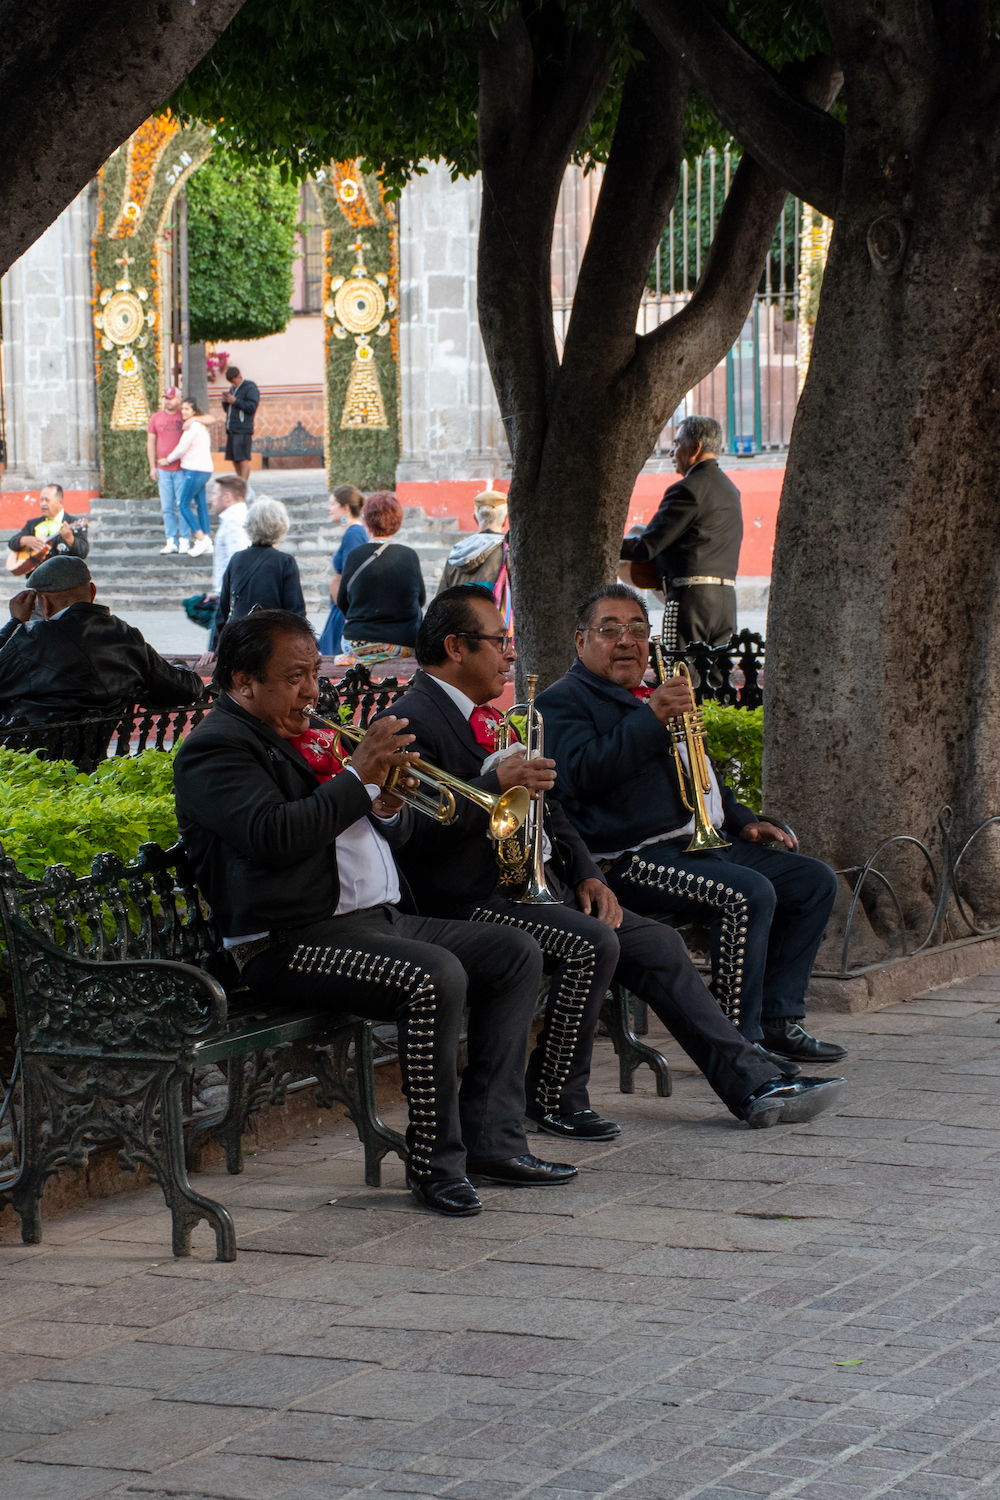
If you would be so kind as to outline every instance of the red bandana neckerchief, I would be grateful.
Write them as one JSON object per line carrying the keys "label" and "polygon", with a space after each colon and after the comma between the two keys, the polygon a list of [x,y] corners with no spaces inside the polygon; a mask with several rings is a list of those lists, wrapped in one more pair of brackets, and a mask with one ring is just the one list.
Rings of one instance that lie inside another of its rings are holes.
{"label": "red bandana neckerchief", "polygon": [[289,742],[305,759],[313,772],[321,782],[328,780],[340,773],[344,768],[344,762],[334,748],[336,738],[333,731],[317,727],[309,729]]}
{"label": "red bandana neckerchief", "polygon": [[629,690],[633,695],[642,702],[646,702],[651,696],[654,689],[647,685],[642,684]]}
{"label": "red bandana neckerchief", "polygon": [[486,703],[475,708],[470,716],[469,723],[478,745],[491,754],[498,748],[498,729],[503,717],[498,710]]}

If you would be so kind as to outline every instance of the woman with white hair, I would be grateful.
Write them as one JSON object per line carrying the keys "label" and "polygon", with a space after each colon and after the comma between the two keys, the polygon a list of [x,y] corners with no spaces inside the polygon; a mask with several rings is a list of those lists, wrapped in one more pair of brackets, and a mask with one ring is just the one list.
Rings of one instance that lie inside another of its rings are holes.
{"label": "woman with white hair", "polygon": [[287,610],[305,617],[306,611],[297,563],[292,555],[276,550],[289,529],[289,514],[282,502],[261,496],[247,510],[244,526],[250,541],[249,547],[233,555],[224,574],[220,594],[218,621],[220,627],[229,620],[243,618],[255,608]]}

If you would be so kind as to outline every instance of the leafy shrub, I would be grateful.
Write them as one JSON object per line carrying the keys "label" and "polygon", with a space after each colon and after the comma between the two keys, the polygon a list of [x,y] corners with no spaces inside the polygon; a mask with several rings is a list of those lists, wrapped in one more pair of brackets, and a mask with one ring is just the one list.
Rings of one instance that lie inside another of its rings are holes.
{"label": "leafy shrub", "polygon": [[708,753],[719,765],[738,800],[758,814],[761,809],[762,744],[763,732],[763,709],[747,710],[707,702],[702,705]]}
{"label": "leafy shrub", "polygon": [[174,807],[172,754],[150,749],[135,758],[108,759],[90,776],[80,773],[70,761],[40,761],[37,755],[0,747],[0,844],[25,874],[39,879],[48,864],[64,864],[78,874],[86,874],[95,855],[108,850],[127,862],[134,861],[140,843],[154,841],[166,847],[176,841],[178,832]]}

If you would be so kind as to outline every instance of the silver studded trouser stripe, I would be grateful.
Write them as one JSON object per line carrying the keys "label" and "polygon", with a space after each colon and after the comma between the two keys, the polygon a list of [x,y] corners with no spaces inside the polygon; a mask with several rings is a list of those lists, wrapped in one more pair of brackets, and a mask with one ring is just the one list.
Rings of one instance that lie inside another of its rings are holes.
{"label": "silver studded trouser stripe", "polygon": [[384,987],[407,994],[404,1047],[410,1126],[410,1174],[419,1179],[430,1174],[431,1155],[435,1142],[436,1106],[433,1064],[436,997],[430,974],[413,963],[354,948],[304,945],[300,944],[293,950],[288,972],[347,978]]}
{"label": "silver studded trouser stripe", "polygon": [[717,968],[714,978],[714,991],[719,1004],[734,1025],[739,1023],[743,984],[744,964],[749,916],[749,902],[746,894],[735,887],[682,868],[648,862],[635,855],[619,877],[622,882],[644,889],[662,892],[696,904],[705,905],[722,917]]}
{"label": "silver studded trouser stripe", "polygon": [[595,946],[580,935],[546,923],[542,917],[532,915],[532,906],[526,905],[501,912],[488,907],[477,907],[472,914],[471,920],[520,928],[535,939],[544,954],[562,968],[555,997],[550,996],[547,1012],[547,1039],[535,1103],[543,1110],[557,1112],[576,1049],[582,1020],[594,987],[597,958]]}

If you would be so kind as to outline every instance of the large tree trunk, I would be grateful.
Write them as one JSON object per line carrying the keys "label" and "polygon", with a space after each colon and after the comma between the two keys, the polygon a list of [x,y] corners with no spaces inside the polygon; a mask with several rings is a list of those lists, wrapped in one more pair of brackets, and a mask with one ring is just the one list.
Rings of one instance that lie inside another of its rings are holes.
{"label": "large tree trunk", "polygon": [[[526,22],[516,11],[481,47],[480,146],[484,185],[479,254],[480,326],[512,453],[511,557],[519,656],[519,692],[527,669],[538,673],[543,687],[566,670],[573,656],[573,627],[577,603],[591,589],[614,578],[632,488],[660,430],[686,393],[718,363],[738,334],[757,289],[786,190],[747,156],[736,174],[702,278],[684,311],[647,336],[635,333],[639,305],[658,241],[677,194],[688,86],[675,57],[641,26],[634,37],[642,55],[625,82],[613,144],[577,286],[562,362],[558,362],[552,325],[549,251],[558,190],[571,152],[607,84],[608,66],[597,40],[567,27],[557,85],[538,71]],[[830,59],[816,59],[788,80],[828,106],[840,82]]]}
{"label": "large tree trunk", "polygon": [[[848,127],[848,164],[825,275],[809,375],[796,418],[779,515],[769,618],[764,773],[766,802],[793,820],[809,849],[838,866],[855,863],[891,834],[933,835],[938,810],[950,803],[963,836],[1000,807],[997,592],[1000,536],[994,444],[1000,418],[998,324],[1000,305],[997,174],[1000,151],[995,106],[972,94],[943,118],[936,100],[911,92],[909,118],[900,122],[886,81],[879,109],[851,108],[858,122]],[[980,860],[973,896],[982,914],[998,916],[997,866]],[[912,860],[902,875],[910,916],[927,912]]]}
{"label": "large tree trunk", "polygon": [[5,207],[0,223],[0,274],[7,270],[62,212],[114,151],[166,99],[220,36],[244,0],[0,0],[0,199]]}

